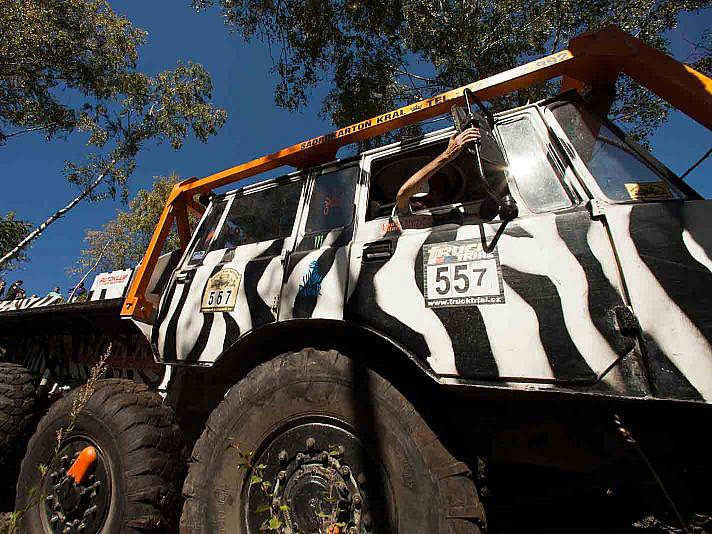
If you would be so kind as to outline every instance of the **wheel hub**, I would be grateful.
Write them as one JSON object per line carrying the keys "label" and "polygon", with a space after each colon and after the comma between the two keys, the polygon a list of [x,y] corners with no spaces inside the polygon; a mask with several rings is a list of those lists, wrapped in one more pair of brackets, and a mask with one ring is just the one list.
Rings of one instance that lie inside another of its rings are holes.
{"label": "wheel hub", "polygon": [[96,445],[83,438],[76,438],[64,444],[54,464],[50,466],[50,472],[44,479],[42,490],[44,505],[43,523],[47,532],[67,534],[72,533],[92,534],[100,531],[104,523],[111,501],[110,478],[103,455],[100,451],[97,461],[81,484],[77,484],[67,472],[85,447]]}
{"label": "wheel hub", "polygon": [[366,483],[367,474],[381,469],[370,460],[360,440],[349,431],[333,424],[314,422],[295,426],[274,438],[256,459],[248,488],[246,516],[250,532],[259,532],[267,525],[278,526],[284,534],[323,534],[328,531],[344,534],[363,534],[375,532],[371,516],[384,516],[379,513],[384,503],[376,503],[375,495],[387,493]]}

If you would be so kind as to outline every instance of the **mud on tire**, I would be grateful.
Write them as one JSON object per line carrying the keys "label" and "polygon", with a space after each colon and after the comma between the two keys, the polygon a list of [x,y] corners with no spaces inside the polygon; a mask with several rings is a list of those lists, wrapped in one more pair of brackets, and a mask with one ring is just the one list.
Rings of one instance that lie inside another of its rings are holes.
{"label": "mud on tire", "polygon": [[[315,524],[304,529],[304,522],[294,525],[305,513],[297,509],[298,501],[310,500],[312,508],[320,476],[337,459],[336,473],[357,473],[343,466],[359,463],[359,458],[348,458],[361,444],[373,460],[367,476],[344,477],[337,482],[347,502],[366,501],[374,492],[382,496],[386,507],[371,512],[366,523],[363,513],[358,521],[347,519],[355,532],[398,532],[412,534],[479,534],[484,525],[484,514],[467,466],[453,458],[409,402],[388,382],[375,372],[336,352],[305,349],[297,353],[284,354],[256,368],[228,392],[224,400],[214,411],[194,449],[183,491],[185,500],[180,524],[182,533],[237,532],[247,534],[259,531],[259,522],[251,514],[262,512],[265,518],[280,517],[274,498],[283,506],[282,524],[294,523],[291,528],[311,532]],[[269,483],[272,511],[265,513],[270,503],[254,508],[261,501],[251,477],[260,463],[259,476]],[[249,469],[238,469],[239,459],[235,447],[253,458]],[[323,451],[338,448],[343,443],[344,447],[332,457]],[[374,484],[372,474],[374,470],[383,474]],[[295,457],[299,465],[291,470]],[[308,470],[310,480],[302,480]],[[299,486],[309,499],[299,494]]]}
{"label": "mud on tire", "polygon": [[[105,481],[89,504],[82,499],[78,509],[75,501],[70,512],[63,502],[61,512],[68,517],[82,517],[83,508],[96,502],[105,507],[94,514],[91,531],[112,532],[161,532],[173,530],[176,524],[177,502],[184,467],[181,436],[171,409],[163,405],[161,397],[146,386],[129,380],[108,379],[97,381],[91,397],[75,419],[74,428],[65,435],[59,456],[78,442],[80,448],[91,443],[100,453],[93,473]],[[67,475],[63,471],[73,458],[52,461],[55,451],[57,430],[68,428],[71,418],[72,402],[77,389],[53,405],[42,419],[28,446],[17,485],[17,510],[28,508],[20,520],[21,532],[43,533],[56,531],[49,526],[53,512],[45,497],[53,492],[52,487]],[[40,476],[39,464],[50,466],[46,476]],[[81,487],[82,495],[92,489]],[[43,498],[37,503],[38,493]]]}

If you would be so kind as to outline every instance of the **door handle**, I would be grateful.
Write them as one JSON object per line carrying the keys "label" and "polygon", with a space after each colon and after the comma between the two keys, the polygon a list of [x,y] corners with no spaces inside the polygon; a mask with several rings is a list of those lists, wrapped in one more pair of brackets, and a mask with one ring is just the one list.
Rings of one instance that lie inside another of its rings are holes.
{"label": "door handle", "polygon": [[189,283],[193,278],[195,274],[195,270],[188,270],[179,272],[176,276],[176,283],[183,284]]}
{"label": "door handle", "polygon": [[393,253],[392,246],[392,241],[386,240],[365,244],[363,251],[362,262],[383,261],[391,257]]}

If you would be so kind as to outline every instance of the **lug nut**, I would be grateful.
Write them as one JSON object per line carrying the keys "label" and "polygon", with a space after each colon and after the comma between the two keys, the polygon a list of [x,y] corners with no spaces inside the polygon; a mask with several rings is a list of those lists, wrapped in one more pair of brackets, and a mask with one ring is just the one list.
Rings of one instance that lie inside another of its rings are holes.
{"label": "lug nut", "polygon": [[85,518],[96,513],[97,509],[97,505],[93,505],[84,512],[83,517],[85,517]]}
{"label": "lug nut", "polygon": [[306,440],[306,445],[309,450],[313,449],[315,446],[315,439],[312,437],[308,437]]}
{"label": "lug nut", "polygon": [[353,502],[356,509],[360,509],[362,505],[362,498],[360,494],[357,494],[353,496]]}
{"label": "lug nut", "polygon": [[279,461],[283,463],[286,463],[288,459],[288,454],[286,450],[283,450],[279,452],[278,457]]}

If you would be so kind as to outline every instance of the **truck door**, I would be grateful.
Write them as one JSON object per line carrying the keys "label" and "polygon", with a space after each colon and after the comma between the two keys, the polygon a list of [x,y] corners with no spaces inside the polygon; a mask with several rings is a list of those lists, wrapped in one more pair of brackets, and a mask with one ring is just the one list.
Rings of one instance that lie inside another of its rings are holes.
{"label": "truck door", "polygon": [[289,255],[279,314],[280,320],[314,318],[342,319],[348,278],[348,260],[354,229],[355,196],[360,168],[355,162],[345,166],[328,168],[313,173],[309,183],[308,206],[305,210],[294,251]]}
{"label": "truck door", "polygon": [[[602,225],[592,220],[571,181],[573,177],[549,139],[538,110],[534,106],[502,122],[498,128],[511,170],[510,188],[520,207],[520,216],[503,228],[497,219],[489,223],[478,217],[484,194],[476,181],[472,163],[464,153],[430,179],[431,191],[420,201],[411,202],[413,213],[395,220],[387,215],[401,183],[446,147],[446,140],[369,156],[363,164],[370,170],[370,200],[363,225],[359,225],[351,261],[354,277],[348,309],[351,317],[385,333],[420,357],[438,374],[478,379],[593,384],[604,378],[603,388],[629,390],[619,372],[610,370],[634,345],[616,330],[612,309],[622,304],[613,253]],[[434,189],[441,204],[426,204]],[[502,234],[493,249],[488,249],[499,230]]]}
{"label": "truck door", "polygon": [[553,103],[549,108],[562,137],[569,146],[582,177],[599,203],[601,218],[608,226],[619,258],[631,305],[640,325],[653,393],[660,397],[712,400],[712,315],[710,308],[712,291],[712,202],[704,200],[641,148],[630,141],[613,125],[589,112],[579,100]]}
{"label": "truck door", "polygon": [[213,202],[200,225],[181,265],[176,271],[161,303],[152,334],[154,346],[164,361],[178,361],[188,363],[212,363],[241,336],[260,325],[274,321],[278,314],[280,291],[284,274],[284,260],[293,246],[297,215],[304,182],[303,177],[294,177],[242,190]]}

